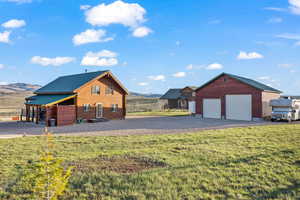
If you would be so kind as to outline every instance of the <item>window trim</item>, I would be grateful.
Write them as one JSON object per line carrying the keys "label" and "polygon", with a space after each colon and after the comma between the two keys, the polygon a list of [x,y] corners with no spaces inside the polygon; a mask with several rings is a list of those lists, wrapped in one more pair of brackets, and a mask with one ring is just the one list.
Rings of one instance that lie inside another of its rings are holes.
{"label": "window trim", "polygon": [[101,93],[101,87],[98,85],[95,85],[91,86],[91,94],[94,95],[100,95]]}
{"label": "window trim", "polygon": [[89,105],[91,104],[83,104],[83,112],[85,112],[85,113],[90,111],[91,106]]}
{"label": "window trim", "polygon": [[111,82],[110,84],[106,86],[105,94],[108,95],[113,95],[114,93],[114,86]]}
{"label": "window trim", "polygon": [[118,104],[111,104],[111,112],[118,112]]}

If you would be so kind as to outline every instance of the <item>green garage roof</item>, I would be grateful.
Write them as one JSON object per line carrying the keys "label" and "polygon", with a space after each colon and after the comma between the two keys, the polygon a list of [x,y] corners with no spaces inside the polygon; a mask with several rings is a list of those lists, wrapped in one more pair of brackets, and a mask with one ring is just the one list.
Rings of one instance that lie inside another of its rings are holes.
{"label": "green garage roof", "polygon": [[31,105],[50,105],[58,103],[69,99],[75,97],[75,95],[71,94],[64,94],[60,95],[39,95],[33,96],[26,98],[26,104]]}
{"label": "green garage roof", "polygon": [[86,83],[107,72],[109,71],[95,71],[97,72],[92,72],[79,74],[64,76],[58,78],[51,82],[45,86],[35,91],[36,94],[42,94],[61,93],[74,93],[72,92]]}

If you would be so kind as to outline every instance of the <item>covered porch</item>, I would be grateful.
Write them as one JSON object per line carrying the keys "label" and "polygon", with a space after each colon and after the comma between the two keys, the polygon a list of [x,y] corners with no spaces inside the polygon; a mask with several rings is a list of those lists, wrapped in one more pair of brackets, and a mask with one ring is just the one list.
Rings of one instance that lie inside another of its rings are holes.
{"label": "covered porch", "polygon": [[72,94],[64,94],[54,95],[49,94],[45,95],[37,95],[26,98],[25,107],[26,105],[25,114],[27,122],[34,122],[37,124],[44,124],[49,127],[51,124],[50,119],[54,124],[51,125],[60,126],[74,124],[76,120],[76,108],[75,103],[76,95]]}

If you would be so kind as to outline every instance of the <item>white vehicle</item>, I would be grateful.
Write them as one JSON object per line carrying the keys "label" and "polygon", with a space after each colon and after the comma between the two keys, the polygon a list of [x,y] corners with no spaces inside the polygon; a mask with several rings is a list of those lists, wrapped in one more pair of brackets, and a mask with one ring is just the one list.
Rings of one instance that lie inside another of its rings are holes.
{"label": "white vehicle", "polygon": [[279,99],[275,99],[270,101],[270,106],[272,106],[272,111],[271,120],[274,121],[286,120],[290,122],[292,121],[299,120],[300,118],[300,100],[298,99],[285,98],[281,98]]}

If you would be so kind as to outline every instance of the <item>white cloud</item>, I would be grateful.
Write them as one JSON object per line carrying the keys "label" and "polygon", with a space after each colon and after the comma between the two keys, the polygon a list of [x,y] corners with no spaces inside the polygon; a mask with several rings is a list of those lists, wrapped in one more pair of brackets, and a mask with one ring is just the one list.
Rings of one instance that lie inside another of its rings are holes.
{"label": "white cloud", "polygon": [[148,86],[150,84],[146,82],[141,82],[137,84],[140,86]]}
{"label": "white cloud", "polygon": [[146,21],[144,17],[145,13],[146,15],[146,10],[138,4],[136,3],[126,3],[120,0],[118,0],[110,4],[107,4],[103,3],[89,9],[85,12],[86,17],[86,21],[92,25],[97,26],[107,26],[111,24],[121,24],[128,27],[135,28],[139,26],[142,23]]}
{"label": "white cloud", "polygon": [[190,64],[185,68],[189,70],[195,69],[194,68],[193,64]]}
{"label": "white cloud", "polygon": [[0,64],[0,69],[3,69],[4,67],[4,65],[2,64]]}
{"label": "white cloud", "polygon": [[104,37],[106,36],[106,32],[105,30],[101,30],[87,29],[86,31],[76,35],[73,37],[73,41],[74,45],[80,45],[89,43],[106,42],[113,40],[113,38],[111,37]]}
{"label": "white cloud", "polygon": [[275,41],[255,41],[256,44],[266,46],[280,46],[283,44],[281,42]]}
{"label": "white cloud", "polygon": [[1,81],[0,84],[1,85],[8,85],[10,83]]}
{"label": "white cloud", "polygon": [[143,26],[144,27],[139,27],[134,30],[132,35],[135,37],[144,37],[148,35],[153,32],[150,28]]}
{"label": "white cloud", "polygon": [[293,34],[289,33],[286,33],[282,34],[276,35],[277,38],[279,38],[291,40],[296,40],[298,41],[294,44],[297,46],[300,46],[300,34]]}
{"label": "white cloud", "polygon": [[242,60],[258,59],[262,59],[264,56],[256,52],[252,52],[246,53],[248,52],[241,51],[237,57],[237,59]]}
{"label": "white cloud", "polygon": [[189,70],[200,69],[202,69],[208,66],[203,65],[200,65],[188,64],[190,65],[186,66],[186,69]]}
{"label": "white cloud", "polygon": [[282,68],[289,68],[293,67],[293,64],[288,64],[284,63],[286,64],[279,64],[278,66]]}
{"label": "white cloud", "polygon": [[99,52],[88,52],[83,58],[81,62],[81,65],[86,66],[101,66],[99,67],[106,66],[113,66],[118,64],[117,54],[114,52],[107,50],[103,50]]}
{"label": "white cloud", "polygon": [[270,18],[267,22],[273,24],[279,23],[283,22],[283,19],[279,17],[274,17]]}
{"label": "white cloud", "polygon": [[289,33],[286,33],[282,34],[276,35],[277,38],[287,39],[292,40],[300,40],[300,34],[293,34]]}
{"label": "white cloud", "polygon": [[209,65],[205,67],[205,69],[210,70],[218,70],[223,68],[223,65],[222,65],[218,63],[211,63],[213,64],[209,64]]}
{"label": "white cloud", "polygon": [[180,46],[181,44],[181,42],[179,41],[177,41],[175,42],[176,46]]}
{"label": "white cloud", "polygon": [[163,75],[157,75],[155,76],[148,76],[149,79],[157,81],[165,81],[165,76]]}
{"label": "white cloud", "polygon": [[1,42],[4,43],[9,43],[10,41],[9,37],[10,37],[11,32],[9,31],[5,31],[1,33],[0,31],[0,44]]}
{"label": "white cloud", "polygon": [[18,3],[19,4],[26,3],[30,3],[33,1],[31,0],[5,0],[3,1],[9,2]]}
{"label": "white cloud", "polygon": [[211,63],[213,64],[205,65],[196,65],[190,64],[187,66],[186,67],[187,70],[198,70],[202,69],[211,70],[217,70],[222,69],[225,67],[221,64],[217,63]]}
{"label": "white cloud", "polygon": [[263,9],[268,10],[280,12],[284,12],[287,10],[285,8],[273,7],[266,7]]}
{"label": "white cloud", "polygon": [[262,76],[257,79],[261,80],[271,80],[271,77],[267,76]]}
{"label": "white cloud", "polygon": [[2,24],[3,27],[6,28],[18,28],[22,27],[26,25],[26,22],[23,20],[14,19],[10,20]]}
{"label": "white cloud", "polygon": [[35,56],[31,58],[31,63],[36,64],[38,64],[44,66],[50,66],[48,65],[56,66],[60,66],[68,63],[76,61],[74,57],[59,57],[51,58],[45,57]]}
{"label": "white cloud", "polygon": [[80,5],[80,10],[86,10],[91,8],[91,6],[89,5]]}
{"label": "white cloud", "polygon": [[184,72],[178,72],[172,75],[174,76],[172,77],[181,78],[186,76],[186,73]]}
{"label": "white cloud", "polygon": [[291,13],[293,14],[300,15],[300,0],[289,0],[289,4],[290,4],[289,8]]}
{"label": "white cloud", "polygon": [[281,85],[280,84],[277,80],[276,80],[269,76],[263,76],[256,78],[259,80],[257,81],[261,81],[267,85],[271,87],[273,87],[275,85],[276,87]]}

